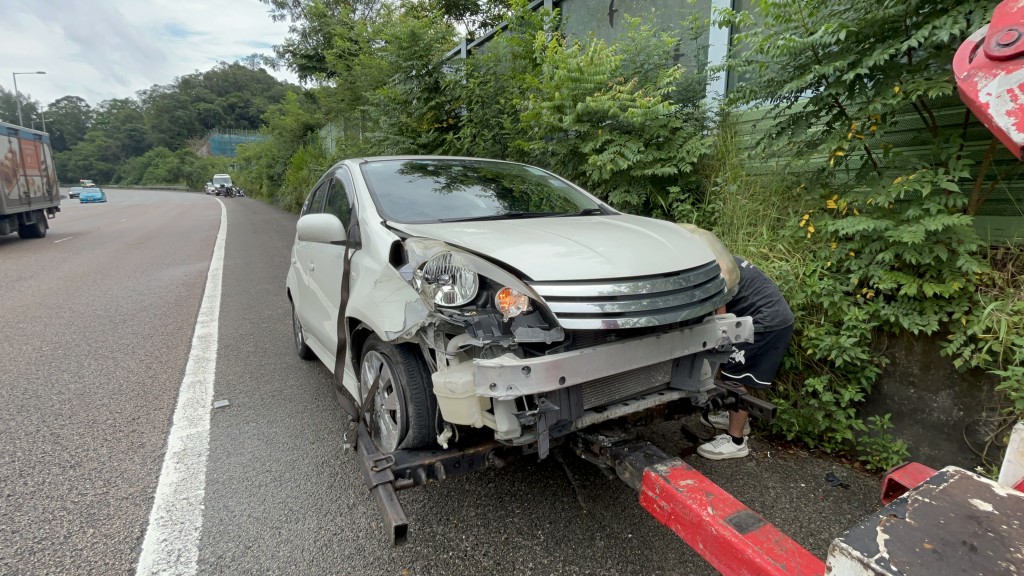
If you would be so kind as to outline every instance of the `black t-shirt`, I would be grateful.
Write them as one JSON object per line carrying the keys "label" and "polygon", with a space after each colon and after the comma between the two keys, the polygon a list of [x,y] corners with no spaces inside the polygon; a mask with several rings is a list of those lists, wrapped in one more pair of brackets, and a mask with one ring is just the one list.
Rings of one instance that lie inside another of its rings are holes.
{"label": "black t-shirt", "polygon": [[740,278],[736,295],[726,306],[726,311],[737,316],[750,316],[753,320],[755,332],[762,332],[784,328],[794,323],[793,313],[778,287],[765,273],[745,259],[734,256],[740,271]]}

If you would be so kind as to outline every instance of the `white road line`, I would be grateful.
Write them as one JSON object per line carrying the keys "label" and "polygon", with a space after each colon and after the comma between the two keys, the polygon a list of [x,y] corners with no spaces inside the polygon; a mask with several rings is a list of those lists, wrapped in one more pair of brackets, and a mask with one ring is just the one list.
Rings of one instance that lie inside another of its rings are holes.
{"label": "white road line", "polygon": [[73,237],[69,237],[58,240],[55,240],[54,243],[58,243],[75,238]]}
{"label": "white road line", "polygon": [[210,414],[213,395],[218,341],[218,326],[227,220],[225,205],[218,199],[221,206],[220,228],[216,239],[203,298],[169,436],[164,460],[136,572],[137,576],[161,575],[190,576],[196,574],[203,515],[207,459],[209,446]]}

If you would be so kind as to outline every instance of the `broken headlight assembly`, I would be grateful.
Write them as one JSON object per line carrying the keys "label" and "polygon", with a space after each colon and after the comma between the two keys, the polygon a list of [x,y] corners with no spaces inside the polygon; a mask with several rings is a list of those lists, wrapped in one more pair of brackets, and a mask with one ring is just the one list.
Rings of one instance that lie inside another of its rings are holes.
{"label": "broken headlight assembly", "polygon": [[445,307],[455,307],[465,305],[474,299],[478,292],[480,283],[478,274],[472,270],[468,261],[460,254],[453,252],[442,252],[431,257],[414,275],[417,291],[430,294],[435,304]]}
{"label": "broken headlight assembly", "polygon": [[409,238],[404,241],[404,263],[398,271],[419,293],[426,304],[436,313],[435,318],[448,324],[462,326],[476,341],[508,345],[517,342],[541,342],[549,344],[563,340],[565,335],[540,298],[525,282],[497,265],[479,256],[435,240],[423,238]]}

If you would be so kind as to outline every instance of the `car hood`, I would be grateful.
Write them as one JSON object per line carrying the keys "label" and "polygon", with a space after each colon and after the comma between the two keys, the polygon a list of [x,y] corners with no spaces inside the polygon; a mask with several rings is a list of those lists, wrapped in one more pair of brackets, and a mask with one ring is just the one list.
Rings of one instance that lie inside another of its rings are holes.
{"label": "car hood", "polygon": [[478,253],[511,266],[535,281],[589,280],[657,275],[697,267],[715,259],[710,250],[696,237],[673,223],[630,215],[603,215],[512,219],[505,220],[419,224],[404,224],[390,223],[392,227],[412,235],[434,239]]}

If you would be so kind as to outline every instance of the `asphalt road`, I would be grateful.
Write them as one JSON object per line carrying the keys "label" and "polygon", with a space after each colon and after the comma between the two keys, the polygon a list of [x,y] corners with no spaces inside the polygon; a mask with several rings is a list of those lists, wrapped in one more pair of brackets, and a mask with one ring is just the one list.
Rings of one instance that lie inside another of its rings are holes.
{"label": "asphalt road", "polygon": [[[399,493],[411,525],[410,544],[394,549],[384,540],[374,501],[364,487],[352,452],[342,449],[342,413],[334,402],[331,375],[319,362],[304,362],[294,354],[284,280],[296,217],[248,198],[224,200],[228,220],[214,398],[231,404],[212,411],[198,567],[199,574],[364,574],[371,575],[510,574],[716,574],[699,556],[637,506],[634,492],[580,460],[520,461],[510,466]],[[110,190],[107,206],[67,202],[44,240],[23,241],[14,236],[0,237],[3,341],[0,378],[0,574],[133,574],[150,509],[220,219],[220,204],[205,195],[171,192]],[[693,456],[688,461],[822,558],[830,540],[877,508],[878,479],[813,455],[785,450],[755,438],[751,458],[712,463]],[[671,454],[682,446],[676,425],[647,429],[646,436]],[[832,470],[850,484],[850,489],[828,487],[823,477]]]}

